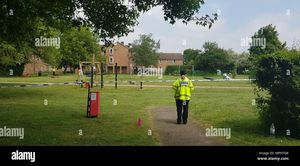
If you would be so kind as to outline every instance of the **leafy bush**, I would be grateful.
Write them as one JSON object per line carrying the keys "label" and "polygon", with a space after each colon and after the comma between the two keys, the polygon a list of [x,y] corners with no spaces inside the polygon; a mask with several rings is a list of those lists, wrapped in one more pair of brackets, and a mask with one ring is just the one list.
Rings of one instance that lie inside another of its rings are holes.
{"label": "leafy bush", "polygon": [[24,65],[26,64],[17,64],[13,66],[12,65],[6,66],[1,66],[0,64],[0,76],[10,76],[9,73],[10,75],[9,70],[12,69],[13,71],[13,76],[22,76],[24,68]]}
{"label": "leafy bush", "polygon": [[300,137],[300,53],[296,51],[282,51],[274,54],[268,55],[263,55],[258,58],[256,62],[254,75],[256,80],[254,81],[258,87],[254,90],[257,95],[257,107],[259,111],[260,118],[262,121],[265,128],[267,129],[274,123],[276,131],[276,135],[286,135],[288,129],[292,137]]}
{"label": "leafy bush", "polygon": [[167,66],[165,72],[166,75],[174,75],[179,73],[179,66]]}
{"label": "leafy bush", "polygon": [[192,66],[183,66],[169,65],[171,66],[167,66],[165,72],[166,75],[178,75],[180,74],[180,70],[183,70],[184,69],[188,75],[192,75],[193,73],[193,71]]}

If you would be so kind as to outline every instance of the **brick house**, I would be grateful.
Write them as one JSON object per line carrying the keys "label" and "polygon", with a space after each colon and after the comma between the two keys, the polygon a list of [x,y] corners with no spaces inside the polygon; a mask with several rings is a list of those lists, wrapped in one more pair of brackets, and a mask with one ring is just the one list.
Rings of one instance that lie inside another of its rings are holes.
{"label": "brick house", "polygon": [[[109,73],[115,73],[115,63],[119,64],[118,65],[117,72],[121,74],[129,74],[134,72],[134,63],[132,60],[132,54],[131,54],[129,46],[125,46],[123,42],[117,42],[113,47],[109,47],[105,50],[106,60],[106,71]],[[170,65],[175,65],[179,66],[183,65],[183,55],[180,53],[159,53],[159,59],[156,67],[161,68],[163,68],[163,71],[165,71],[166,67]]]}
{"label": "brick house", "polygon": [[[115,63],[119,64],[118,65],[117,72],[120,74],[130,74],[134,73],[134,63],[132,60],[132,58],[129,46],[125,46],[123,42],[117,42],[113,47],[109,47],[105,50],[106,60],[106,71],[109,73],[115,73]],[[156,68],[162,68],[164,72],[167,66],[172,66],[174,65],[179,66],[183,65],[183,55],[180,53],[159,53],[159,58]],[[50,71],[52,70],[50,65],[46,63],[41,59],[36,56],[33,55],[30,59],[30,63],[26,64],[24,68],[23,75],[30,75],[36,73],[40,71],[45,72]]]}
{"label": "brick house", "polygon": [[174,65],[178,66],[182,66],[183,64],[183,55],[180,53],[159,53],[159,58],[158,65],[156,65],[160,68],[164,68],[163,69],[164,72],[166,68],[168,66],[174,66]]}
{"label": "brick house", "polygon": [[133,72],[133,64],[129,47],[125,45],[124,44],[123,42],[119,43],[118,41],[113,47],[109,47],[105,50],[106,60],[106,71],[109,73],[115,73],[115,64],[116,62],[118,66],[117,69],[117,73],[124,74],[128,74]]}

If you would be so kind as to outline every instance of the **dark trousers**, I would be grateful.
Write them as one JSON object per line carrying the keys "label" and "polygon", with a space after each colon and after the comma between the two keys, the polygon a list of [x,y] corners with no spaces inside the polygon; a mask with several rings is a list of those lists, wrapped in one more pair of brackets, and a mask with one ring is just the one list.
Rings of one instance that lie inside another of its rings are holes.
{"label": "dark trousers", "polygon": [[186,100],[186,105],[183,105],[183,100],[176,99],[177,115],[177,123],[181,123],[183,120],[183,123],[187,123],[188,115],[188,108],[189,100]]}

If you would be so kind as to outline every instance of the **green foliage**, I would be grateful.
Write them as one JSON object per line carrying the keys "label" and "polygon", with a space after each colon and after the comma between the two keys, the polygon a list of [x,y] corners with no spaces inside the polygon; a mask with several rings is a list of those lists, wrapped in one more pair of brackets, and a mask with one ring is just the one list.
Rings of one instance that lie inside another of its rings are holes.
{"label": "green foliage", "polygon": [[76,67],[79,63],[80,61],[84,61],[91,60],[93,54],[97,55],[100,54],[100,46],[98,45],[96,37],[95,37],[88,27],[82,27],[80,28],[72,28],[64,33],[62,36],[62,42],[61,51],[62,57],[61,66],[65,67],[65,68],[69,66],[72,67]]}
{"label": "green foliage", "polygon": [[181,67],[174,65],[170,66],[172,65],[168,65],[165,70],[165,73],[163,74],[168,75],[178,75],[180,73],[180,69],[179,68]]}
{"label": "green foliage", "polygon": [[56,47],[44,47],[39,49],[35,52],[37,56],[44,60],[44,62],[45,62],[53,66],[58,66],[61,60],[62,56],[60,50],[55,48]]}
{"label": "green foliage", "polygon": [[187,49],[185,50],[184,51],[183,55],[184,61],[184,65],[194,65],[195,63],[195,61],[196,57],[200,55],[201,51],[202,50],[194,49]]}
{"label": "green foliage", "polygon": [[261,55],[261,57],[257,59],[256,63],[255,76],[256,81],[255,82],[258,87],[256,88],[257,100],[257,106],[259,111],[260,117],[263,123],[266,128],[270,127],[271,123],[275,123],[276,135],[286,135],[286,130],[290,130],[292,137],[300,137],[300,52],[294,51],[281,51],[274,54]]}
{"label": "green foliage", "polygon": [[198,70],[202,70],[200,71],[215,73],[218,69],[222,71],[223,72],[228,72],[233,71],[235,67],[234,62],[227,50],[225,50],[221,48],[219,48],[216,42],[207,42],[203,44],[204,52],[197,56],[195,60],[195,69]]}
{"label": "green foliage", "polygon": [[178,75],[180,74],[180,70],[185,70],[187,74],[188,75],[192,75],[194,74],[193,67],[193,66],[188,65],[190,66],[185,65],[181,66],[175,65],[168,65],[166,68],[165,73],[163,74],[170,75]]}
{"label": "green foliage", "polygon": [[250,68],[249,57],[249,53],[244,52],[239,54],[237,53],[232,53],[231,55],[234,62],[235,63],[236,71],[237,74],[248,74]]}
{"label": "green foliage", "polygon": [[0,75],[3,76],[8,76],[9,74],[9,70],[12,69],[13,69],[14,73],[14,76],[21,76],[24,68],[24,62],[27,62],[26,55],[26,54],[30,49],[26,46],[24,46],[20,53],[18,51],[15,45],[9,44],[7,42],[3,41],[2,42],[0,38]]}
{"label": "green foliage", "polygon": [[[149,0],[152,2],[157,2],[157,5],[163,5],[164,15],[164,19],[170,23],[173,24],[178,20],[182,20],[182,22],[186,24],[191,21],[195,21],[196,25],[206,26],[208,25],[210,29],[212,25],[217,19],[218,15],[215,13],[210,16],[206,14],[205,16],[200,16],[202,17],[195,16],[199,11],[199,10],[204,3],[204,0]],[[145,5],[144,1],[136,0],[134,1],[137,2],[143,2]]]}
{"label": "green foliage", "polygon": [[246,54],[240,54],[242,55],[235,53],[232,49],[226,50],[218,47],[218,44],[215,42],[206,42],[203,46],[204,51],[199,50],[195,49],[186,49],[183,56],[184,58],[184,65],[194,65],[196,70],[201,73],[216,73],[217,70],[221,70],[223,72],[227,72],[236,73],[236,67],[238,67],[242,70],[246,69],[246,64],[248,60],[248,57],[244,55]]}
{"label": "green foliage", "polygon": [[7,42],[1,42],[0,45],[0,65],[4,66],[15,65],[17,61],[19,63],[24,61],[24,55],[18,52],[14,45],[6,43]]}
{"label": "green foliage", "polygon": [[152,34],[146,35],[143,34],[142,36],[141,34],[139,39],[134,41],[132,48],[133,58],[134,61],[136,66],[143,66],[148,67],[154,65],[152,66],[156,66],[159,58],[157,51],[158,50],[160,46],[160,42],[159,41],[157,42],[152,38]]}
{"label": "green foliage", "polygon": [[[58,66],[60,62],[62,57],[60,49],[61,47],[61,31],[51,26],[47,26],[43,20],[41,18],[37,23],[37,33],[34,37],[35,41],[35,46],[33,47],[33,51],[32,53],[34,54],[45,61],[47,63],[53,66]],[[54,38],[58,40],[60,42],[56,43],[60,47],[54,46],[41,47],[37,45],[36,46],[37,39],[40,39],[41,37],[44,38]]]}
{"label": "green foliage", "polygon": [[185,70],[188,76],[189,75],[193,75],[194,73],[194,69],[192,65],[182,65],[184,66],[180,66],[179,69],[178,74],[180,74],[180,70]]}
{"label": "green foliage", "polygon": [[265,54],[269,54],[285,49],[286,43],[281,43],[278,37],[279,35],[279,34],[276,29],[276,27],[271,24],[268,25],[259,29],[252,37],[252,39],[265,39],[265,46],[261,46],[253,45],[249,48],[249,51],[251,59],[255,59],[257,56]]}
{"label": "green foliage", "polygon": [[[39,0],[32,0],[28,1],[16,0],[2,0],[0,6],[0,44],[1,62],[10,65],[15,61],[14,67],[21,59],[21,63],[26,63],[33,52],[52,65],[57,65],[61,56],[58,51],[51,48],[46,48],[36,49],[34,45],[34,39],[40,36],[49,37],[53,37],[53,33],[59,32],[63,33],[74,27],[80,27],[85,26],[92,27],[93,31],[99,35],[96,37],[105,42],[105,46],[111,44],[113,38],[124,36],[133,31],[133,27],[137,24],[137,19],[142,12],[145,12],[156,6],[162,6],[165,20],[172,24],[179,20],[186,24],[191,21],[199,25],[212,27],[213,22],[217,20],[217,14],[207,15],[200,17],[196,16],[204,2],[203,0],[146,0],[148,1],[134,0],[130,1],[130,4],[125,3],[125,0],[70,0]],[[84,57],[87,53],[92,52],[96,48],[90,43],[84,42],[89,47],[86,51],[81,49],[83,43],[73,41],[72,46],[77,43],[80,46],[73,48],[69,47],[62,51],[67,54],[62,63],[73,65],[77,60],[86,59],[81,57],[73,58],[70,57],[71,53]],[[10,55],[2,55],[2,52],[10,52]],[[55,37],[60,36],[60,34],[55,34]],[[84,11],[84,17],[80,16]]]}
{"label": "green foliage", "polygon": [[[196,16],[199,11],[200,7],[204,4],[204,0],[149,0],[145,1],[137,0],[132,0],[130,4],[126,4],[124,0],[75,0],[51,0],[53,1],[43,0],[40,1],[36,0],[27,1],[17,0],[3,0],[0,7],[0,38],[2,38],[6,41],[15,43],[30,42],[36,33],[36,29],[34,29],[36,20],[43,19],[46,25],[55,25],[56,29],[65,28],[56,20],[63,20],[67,22],[72,22],[73,26],[78,26],[85,25],[92,26],[101,39],[107,42],[114,37],[119,37],[127,35],[137,23],[137,19],[141,12],[145,12],[156,6],[162,6],[165,20],[173,24],[180,19],[183,23],[187,23],[193,21],[197,24],[211,27],[215,20],[217,20],[217,14],[207,15],[200,17]],[[85,17],[80,17],[80,11],[85,13]],[[11,15],[11,10],[13,11]]]}
{"label": "green foliage", "polygon": [[21,52],[24,46],[28,46],[34,49],[34,40],[40,33],[39,25],[41,20],[46,26],[50,26],[56,28],[64,27],[57,22],[60,20],[67,20],[71,21],[71,19],[75,9],[75,4],[70,1],[61,1],[57,0],[51,1],[44,0],[40,1],[34,0],[29,1],[15,0],[4,0],[0,6],[0,38],[10,44],[14,45],[18,52]]}
{"label": "green foliage", "polygon": [[21,76],[23,74],[24,66],[26,64],[17,64],[13,65],[0,65],[0,76],[10,76],[10,71],[12,68],[13,72],[13,76]]}

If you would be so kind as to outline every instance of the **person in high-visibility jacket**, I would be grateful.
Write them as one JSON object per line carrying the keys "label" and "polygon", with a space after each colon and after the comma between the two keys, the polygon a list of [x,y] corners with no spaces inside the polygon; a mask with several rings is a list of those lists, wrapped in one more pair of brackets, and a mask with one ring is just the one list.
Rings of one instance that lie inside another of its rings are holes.
{"label": "person in high-visibility jacket", "polygon": [[188,78],[186,76],[186,72],[183,70],[180,71],[181,78],[178,78],[173,84],[173,88],[175,92],[175,96],[177,111],[177,124],[181,124],[183,121],[183,124],[186,124],[188,119],[188,108],[189,102],[191,98],[191,91],[195,90],[194,89],[192,81]]}

